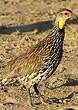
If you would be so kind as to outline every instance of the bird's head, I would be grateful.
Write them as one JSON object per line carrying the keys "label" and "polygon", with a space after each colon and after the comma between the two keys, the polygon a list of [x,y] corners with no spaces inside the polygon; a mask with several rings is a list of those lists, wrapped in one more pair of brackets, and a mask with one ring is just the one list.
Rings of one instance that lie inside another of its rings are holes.
{"label": "bird's head", "polygon": [[75,17],[75,16],[71,10],[67,9],[62,9],[57,12],[57,16],[56,19],[55,24],[58,25],[59,28],[62,29],[63,29],[66,23],[66,21],[70,19]]}

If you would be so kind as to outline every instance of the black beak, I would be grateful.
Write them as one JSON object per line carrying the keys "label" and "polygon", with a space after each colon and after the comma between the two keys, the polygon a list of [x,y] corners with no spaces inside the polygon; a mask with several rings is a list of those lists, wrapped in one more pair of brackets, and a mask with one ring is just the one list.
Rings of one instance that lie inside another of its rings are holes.
{"label": "black beak", "polygon": [[71,18],[68,19],[70,20],[67,20],[67,24],[78,24],[78,16],[74,14],[73,14]]}
{"label": "black beak", "polygon": [[69,18],[69,20],[73,20],[78,19],[78,16],[74,14],[73,13],[71,18]]}

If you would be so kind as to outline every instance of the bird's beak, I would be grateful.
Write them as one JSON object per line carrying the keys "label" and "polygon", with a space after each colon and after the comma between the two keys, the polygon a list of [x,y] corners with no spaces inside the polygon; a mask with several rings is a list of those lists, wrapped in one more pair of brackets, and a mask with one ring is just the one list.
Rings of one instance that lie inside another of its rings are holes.
{"label": "bird's beak", "polygon": [[77,24],[78,22],[78,16],[74,14],[69,18],[70,19],[66,21],[67,23],[65,24]]}
{"label": "bird's beak", "polygon": [[78,16],[74,14],[72,14],[71,18],[68,18],[71,20],[78,19]]}
{"label": "bird's beak", "polygon": [[65,26],[70,30],[71,30],[71,26],[68,24],[77,24],[78,20],[78,16],[74,14],[72,14],[72,15],[69,19],[69,20],[65,22],[67,22]]}

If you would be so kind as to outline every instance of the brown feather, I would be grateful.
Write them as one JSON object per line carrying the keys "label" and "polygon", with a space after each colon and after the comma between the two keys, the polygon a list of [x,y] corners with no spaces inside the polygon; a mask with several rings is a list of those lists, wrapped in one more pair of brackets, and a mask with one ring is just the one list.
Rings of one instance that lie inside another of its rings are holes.
{"label": "brown feather", "polygon": [[[60,30],[58,27],[54,26],[52,30],[46,38],[45,38],[36,45],[28,50],[24,54],[19,56],[12,61],[8,63],[10,64],[8,65],[10,73],[11,74],[7,73],[9,74],[5,76],[10,77],[16,77],[20,76],[29,75],[35,72],[40,73],[44,72],[45,71],[49,68],[50,65],[54,65],[53,66],[51,70],[52,70],[52,74],[53,72],[57,66],[61,58],[62,54],[63,41],[64,35],[64,29]],[[59,53],[58,51],[59,49]]]}

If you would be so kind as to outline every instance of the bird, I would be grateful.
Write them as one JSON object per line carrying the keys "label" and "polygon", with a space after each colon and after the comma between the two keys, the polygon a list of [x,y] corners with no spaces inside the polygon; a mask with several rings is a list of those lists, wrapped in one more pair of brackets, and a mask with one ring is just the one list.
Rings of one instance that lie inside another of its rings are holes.
{"label": "bird", "polygon": [[27,50],[26,51],[26,52],[17,57],[12,61],[11,60],[7,66],[7,67],[9,71],[8,72],[6,68],[6,72],[1,83],[0,84],[7,82],[9,82],[9,79],[16,78],[14,77],[18,78],[19,81],[26,86],[30,96],[30,91],[33,86],[33,88],[37,95],[39,94],[39,90],[38,86],[41,81],[44,80],[45,80],[51,76],[57,68],[61,60],[63,52],[63,45],[65,33],[65,26],[68,20],[69,21],[70,19],[74,19],[75,15],[70,9],[64,8],[60,10],[56,13],[56,18],[52,28],[50,32],[45,38],[38,42],[38,43]]}

